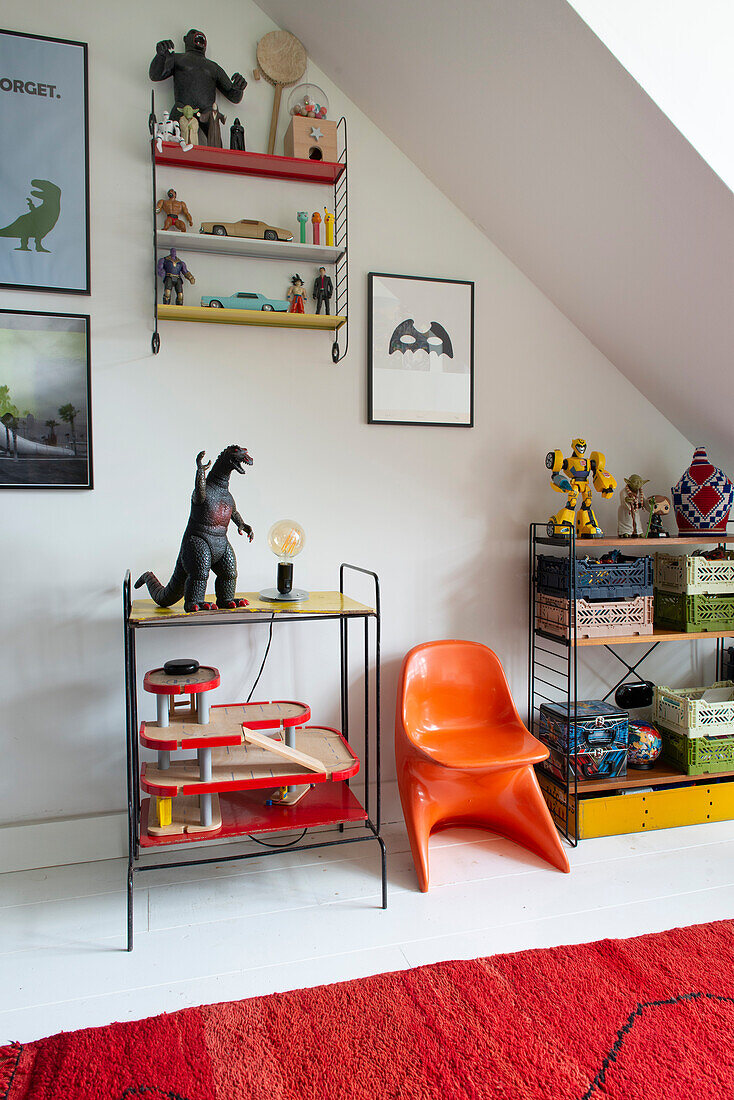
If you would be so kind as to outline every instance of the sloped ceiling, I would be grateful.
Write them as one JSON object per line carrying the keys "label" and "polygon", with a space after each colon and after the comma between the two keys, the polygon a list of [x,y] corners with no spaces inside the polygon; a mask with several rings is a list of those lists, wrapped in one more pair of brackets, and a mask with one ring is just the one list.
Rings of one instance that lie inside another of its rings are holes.
{"label": "sloped ceiling", "polygon": [[[734,467],[732,350],[734,346],[734,201],[729,190],[564,0],[302,0],[257,0],[273,21],[297,34],[317,64],[692,442],[706,442],[715,458]],[[582,377],[573,401],[603,401],[603,394],[586,393]]]}

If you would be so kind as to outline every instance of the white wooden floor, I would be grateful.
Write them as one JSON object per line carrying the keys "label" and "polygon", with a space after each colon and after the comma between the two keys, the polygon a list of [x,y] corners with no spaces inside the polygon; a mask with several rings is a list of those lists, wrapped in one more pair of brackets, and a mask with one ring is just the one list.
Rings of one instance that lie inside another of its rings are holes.
{"label": "white wooden floor", "polygon": [[503,839],[477,831],[455,830],[440,834],[431,841],[431,892],[419,894],[403,825],[389,824],[384,831],[389,850],[389,909],[379,907],[379,851],[375,843],[191,869],[135,876],[135,952],[125,953],[125,861],[115,860],[0,875],[0,1041],[26,1041],[59,1031],[143,1017],[188,1006],[325,983],[447,959],[637,934],[734,916],[734,821],[582,842],[571,854],[572,873],[564,876]]}

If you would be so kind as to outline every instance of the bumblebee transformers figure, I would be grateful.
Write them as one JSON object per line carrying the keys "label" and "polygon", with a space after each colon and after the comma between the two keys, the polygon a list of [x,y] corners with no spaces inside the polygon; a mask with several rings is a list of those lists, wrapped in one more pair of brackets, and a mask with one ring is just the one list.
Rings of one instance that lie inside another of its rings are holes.
{"label": "bumblebee transformers figure", "polygon": [[[604,498],[611,497],[618,483],[606,470],[605,456],[599,452],[594,452],[586,459],[587,442],[581,438],[572,439],[572,455],[566,459],[560,450],[550,451],[546,457],[546,466],[551,472],[551,486],[555,491],[567,494],[567,502],[556,515],[550,517],[547,527],[548,536],[569,535],[575,523],[577,538],[592,538],[601,537],[603,533],[596,519],[592,506],[591,478],[596,491]],[[580,494],[582,502],[577,516],[576,506]]]}

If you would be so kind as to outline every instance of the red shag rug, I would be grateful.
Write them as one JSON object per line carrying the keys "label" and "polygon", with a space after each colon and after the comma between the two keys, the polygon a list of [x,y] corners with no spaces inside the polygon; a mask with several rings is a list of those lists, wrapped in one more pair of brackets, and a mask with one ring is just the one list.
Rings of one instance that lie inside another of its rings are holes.
{"label": "red shag rug", "polygon": [[622,941],[615,940],[435,965],[328,986],[190,1009],[135,1022],[65,1033],[27,1044],[0,1048],[0,1099],[5,1100],[278,1100],[477,1100],[490,1097],[508,1100],[730,1100],[734,1097],[734,922],[720,922]]}

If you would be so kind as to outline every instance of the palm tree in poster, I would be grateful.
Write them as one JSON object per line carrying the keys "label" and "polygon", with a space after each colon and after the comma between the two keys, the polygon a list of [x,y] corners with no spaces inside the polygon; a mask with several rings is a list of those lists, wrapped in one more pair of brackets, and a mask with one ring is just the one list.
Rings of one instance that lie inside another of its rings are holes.
{"label": "palm tree in poster", "polygon": [[57,439],[55,429],[58,425],[58,421],[52,418],[45,421],[45,425],[49,430],[49,434],[47,439],[47,443],[52,446],[57,446]]}
{"label": "palm tree in poster", "polygon": [[58,413],[63,421],[70,424],[71,438],[74,453],[76,456],[76,441],[74,423],[74,418],[79,414],[79,410],[70,403],[68,403],[58,409]]}

